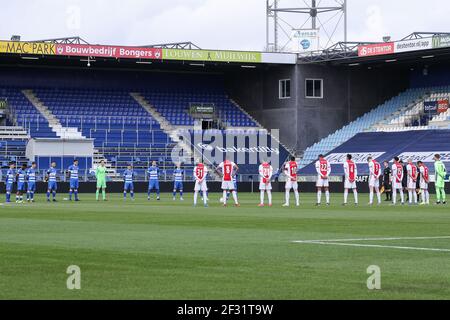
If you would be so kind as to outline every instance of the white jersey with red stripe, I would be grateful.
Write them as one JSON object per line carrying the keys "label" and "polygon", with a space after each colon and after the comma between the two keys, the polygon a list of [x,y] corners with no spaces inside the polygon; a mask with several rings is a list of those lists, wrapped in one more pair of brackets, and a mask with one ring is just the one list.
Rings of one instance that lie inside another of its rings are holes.
{"label": "white jersey with red stripe", "polygon": [[233,162],[228,160],[226,160],[219,165],[219,167],[222,171],[222,181],[225,182],[232,182],[233,180],[233,171],[236,166],[237,165]]}
{"label": "white jersey with red stripe", "polygon": [[207,191],[207,187],[206,178],[208,170],[207,169],[204,165],[205,164],[199,164],[194,168],[195,186],[194,191]]}
{"label": "white jersey with red stripe", "polygon": [[408,180],[407,178],[408,184],[408,189],[416,189],[417,181],[417,172],[418,174],[417,167],[413,164],[408,164],[407,166]]}
{"label": "white jersey with red stripe", "polygon": [[297,162],[293,161],[290,161],[285,164],[284,168],[284,172],[287,177],[286,182],[286,189],[292,189],[297,190],[298,188],[297,174],[298,168]]}
{"label": "white jersey with red stripe", "polygon": [[423,165],[419,168],[420,172],[420,188],[424,190],[426,190],[428,189],[429,179],[429,168],[424,165]]}
{"label": "white jersey with red stripe", "polygon": [[393,188],[397,189],[401,189],[403,188],[402,184],[403,176],[403,166],[399,163],[394,163],[392,166],[392,182]]}
{"label": "white jersey with red stripe", "polygon": [[375,160],[373,160],[369,162],[369,186],[372,187],[379,187],[379,181],[381,174],[381,165]]}
{"label": "white jersey with red stripe", "polygon": [[347,189],[356,189],[357,170],[357,166],[352,160],[348,160],[344,163],[343,168],[344,166],[345,179],[344,188]]}
{"label": "white jersey with red stripe", "polygon": [[320,188],[325,187],[329,187],[329,179],[328,179],[331,173],[331,167],[329,163],[326,159],[322,159],[317,161],[315,165],[317,174],[318,174],[316,186]]}
{"label": "white jersey with red stripe", "polygon": [[268,163],[264,163],[259,166],[260,184],[260,190],[270,190],[272,189],[271,184],[271,179],[273,175],[273,167]]}

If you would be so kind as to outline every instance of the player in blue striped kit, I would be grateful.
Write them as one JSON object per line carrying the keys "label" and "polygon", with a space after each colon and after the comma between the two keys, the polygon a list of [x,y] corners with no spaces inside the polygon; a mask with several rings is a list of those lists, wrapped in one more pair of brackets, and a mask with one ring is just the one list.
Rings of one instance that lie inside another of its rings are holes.
{"label": "player in blue striped kit", "polygon": [[17,170],[17,186],[16,199],[16,203],[23,203],[23,195],[26,191],[26,175],[27,165],[23,164],[21,168]]}
{"label": "player in blue striped kit", "polygon": [[181,164],[177,164],[177,166],[173,174],[174,180],[173,199],[175,202],[177,191],[181,192],[180,193],[180,200],[183,201],[184,201],[183,196],[183,185],[184,175],[184,171],[185,170],[181,169]]}
{"label": "player in blue striped kit", "polygon": [[50,202],[50,195],[52,192],[53,198],[53,202],[56,202],[57,181],[57,175],[56,162],[52,162],[50,167],[47,171],[47,176],[46,178],[48,182],[47,197],[47,202]]}
{"label": "player in blue striped kit", "polygon": [[27,189],[27,201],[30,202],[34,202],[34,194],[36,190],[36,176],[37,172],[36,168],[37,166],[36,162],[33,162],[30,168],[26,171]]}
{"label": "player in blue striped kit", "polygon": [[148,201],[149,199],[150,201],[151,191],[156,190],[157,195],[157,199],[159,202],[160,198],[159,175],[159,169],[157,166],[157,162],[153,161],[151,166],[148,170],[147,172],[149,176]]}
{"label": "player in blue striped kit", "polygon": [[16,175],[15,164],[14,162],[10,162],[9,164],[9,168],[6,174],[6,178],[5,182],[6,186],[6,203],[10,203],[11,201],[11,195],[13,191],[13,187],[16,180]]}
{"label": "player in blue striped kit", "polygon": [[77,203],[79,200],[78,196],[79,180],[79,171],[78,160],[75,159],[73,163],[68,169],[70,181],[69,200],[70,201],[72,201],[72,196],[74,193],[75,199]]}
{"label": "player in blue striped kit", "polygon": [[134,186],[133,182],[134,178],[135,175],[131,165],[128,165],[127,170],[123,172],[124,184],[124,200],[126,200],[128,191],[130,192],[130,196],[133,202],[134,200]]}

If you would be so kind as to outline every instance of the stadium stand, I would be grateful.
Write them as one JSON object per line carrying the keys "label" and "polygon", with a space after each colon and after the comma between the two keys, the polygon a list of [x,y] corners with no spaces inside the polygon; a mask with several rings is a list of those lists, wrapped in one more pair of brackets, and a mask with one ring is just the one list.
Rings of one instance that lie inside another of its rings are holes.
{"label": "stadium stand", "polygon": [[197,92],[184,88],[173,88],[173,90],[164,92],[147,91],[142,93],[143,97],[164,117],[173,125],[180,126],[193,126],[196,120],[190,116],[188,112],[188,106],[192,103],[204,103],[211,104],[215,106],[217,118],[221,120],[225,127],[257,127],[258,125],[234,103],[227,97],[225,93],[221,92],[217,89],[212,92]]}
{"label": "stadium stand", "polygon": [[[381,132],[360,133],[329,153],[330,161],[333,176],[342,176],[344,173],[342,164],[347,153],[352,153],[357,164],[359,175],[368,175],[369,171],[366,159],[369,155],[373,155],[380,163],[384,161],[391,161],[396,155],[405,161],[410,157],[414,161],[423,160],[428,166],[431,173],[434,173],[433,157],[435,153],[441,153],[444,161],[450,161],[450,130],[422,130],[420,131]],[[300,170],[302,175],[311,176],[317,175],[314,162]]]}
{"label": "stadium stand", "polygon": [[[421,126],[420,122],[416,123],[410,123],[411,119],[420,113],[420,109],[426,99],[433,99],[440,96],[445,95],[445,92],[450,92],[450,87],[444,86],[437,87],[411,88],[379,106],[315,144],[306,150],[303,157],[300,162],[300,167],[304,167],[316,160],[319,154],[327,154],[332,150],[341,145],[361,132],[390,131],[421,130],[425,130],[437,128],[436,126]],[[434,124],[432,119],[429,124]]]}

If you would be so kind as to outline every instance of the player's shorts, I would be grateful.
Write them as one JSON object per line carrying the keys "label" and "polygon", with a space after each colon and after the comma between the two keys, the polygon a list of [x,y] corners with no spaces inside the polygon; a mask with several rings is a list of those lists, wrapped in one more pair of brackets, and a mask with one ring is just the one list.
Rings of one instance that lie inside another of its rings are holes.
{"label": "player's shorts", "polygon": [[102,180],[97,180],[97,188],[100,189],[100,188],[105,189],[107,188],[106,184],[106,180],[104,179],[100,179]]}
{"label": "player's shorts", "polygon": [[402,182],[400,182],[394,181],[392,184],[392,188],[398,190],[396,189],[401,189],[399,190],[403,189],[403,187]]}
{"label": "player's shorts", "polygon": [[78,189],[79,187],[79,179],[70,179],[70,189]]}
{"label": "player's shorts", "polygon": [[414,181],[410,179],[408,179],[408,183],[407,188],[410,189],[416,189],[417,185],[417,181]]}
{"label": "player's shorts", "polygon": [[36,183],[34,182],[28,182],[27,185],[27,191],[31,192],[35,192],[36,190]]}
{"label": "player's shorts", "polygon": [[203,180],[201,183],[197,181],[195,183],[194,191],[201,191],[205,192],[208,191],[206,180]]}
{"label": "player's shorts", "polygon": [[13,190],[13,183],[7,183],[6,186],[6,191],[11,193]]}
{"label": "player's shorts", "polygon": [[320,177],[319,176],[316,183],[316,187],[321,188],[328,188],[329,186],[329,179],[324,179]]}
{"label": "player's shorts", "polygon": [[49,181],[48,184],[48,190],[57,191],[57,182],[55,181]]}
{"label": "player's shorts", "polygon": [[174,190],[183,190],[183,182],[179,181],[175,182],[174,183]]}
{"label": "player's shorts", "polygon": [[262,190],[271,191],[272,189],[272,185],[271,183],[267,183],[267,184],[263,182],[260,182],[259,189],[259,190],[264,191]]}
{"label": "player's shorts", "polygon": [[350,181],[346,179],[344,183],[344,189],[357,189],[357,186],[356,181],[350,182]]}
{"label": "player's shorts", "polygon": [[159,190],[160,188],[159,184],[159,180],[150,180],[149,182],[149,186],[148,190],[155,190],[153,189]]}
{"label": "player's shorts", "polygon": [[369,187],[375,188],[379,188],[380,186],[380,182],[378,178],[374,177],[370,177],[369,180]]}
{"label": "player's shorts", "polygon": [[127,191],[134,191],[134,186],[133,182],[128,182],[124,184],[124,190]]}
{"label": "player's shorts", "polygon": [[428,183],[421,181],[420,184],[420,189],[424,190],[428,190]]}
{"label": "player's shorts", "polygon": [[25,187],[25,182],[18,182],[17,185],[17,191],[19,192],[23,192],[27,189]]}
{"label": "player's shorts", "polygon": [[287,180],[285,185],[285,189],[289,190],[294,189],[294,190],[298,190],[298,182],[296,181]]}
{"label": "player's shorts", "polygon": [[438,188],[445,188],[445,183],[444,179],[440,178],[437,178],[435,182],[435,187]]}
{"label": "player's shorts", "polygon": [[237,187],[233,181],[223,181],[221,186],[222,190],[236,190],[236,186]]}

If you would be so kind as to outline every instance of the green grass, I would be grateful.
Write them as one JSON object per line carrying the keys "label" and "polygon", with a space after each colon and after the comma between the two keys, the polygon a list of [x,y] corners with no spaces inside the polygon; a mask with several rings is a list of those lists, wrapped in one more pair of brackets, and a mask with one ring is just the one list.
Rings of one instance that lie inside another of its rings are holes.
{"label": "green grass", "polygon": [[[342,195],[334,195],[335,206],[315,208],[313,195],[302,195],[303,205],[299,208],[281,208],[283,194],[276,194],[274,208],[257,208],[258,195],[240,194],[242,208],[222,208],[218,202],[219,195],[211,195],[211,208],[192,208],[192,196],[188,194],[184,203],[173,202],[170,195],[163,195],[163,201],[147,203],[145,195],[138,195],[138,201],[124,203],[120,195],[115,195],[106,203],[92,201],[93,195],[80,195],[83,201],[79,203],[60,202],[47,204],[41,196],[35,204],[0,206],[0,299],[450,299],[450,252],[441,252],[292,243],[296,240],[316,240],[379,237],[411,237],[450,236],[450,212],[448,207],[441,206],[419,207],[396,207],[340,206]],[[371,244],[450,249],[450,239],[371,241]],[[382,291],[368,291],[366,284],[368,276],[366,269],[371,265],[379,265],[382,273]],[[81,269],[81,290],[70,291],[66,287],[66,270],[69,265],[78,265]],[[361,203],[367,203],[367,195],[361,195]]]}

